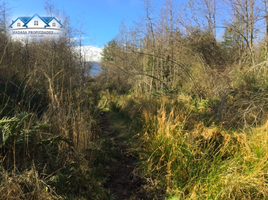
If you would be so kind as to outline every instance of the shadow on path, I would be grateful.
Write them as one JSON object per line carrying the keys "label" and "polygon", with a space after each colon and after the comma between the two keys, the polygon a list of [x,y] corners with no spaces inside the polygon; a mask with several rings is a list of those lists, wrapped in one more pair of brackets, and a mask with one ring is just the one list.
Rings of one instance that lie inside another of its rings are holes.
{"label": "shadow on path", "polygon": [[[135,172],[135,165],[137,161],[136,157],[131,150],[131,149],[125,140],[119,137],[118,136],[118,132],[114,131],[110,122],[109,117],[107,113],[101,113],[102,119],[102,123],[101,121],[100,127],[104,133],[105,137],[111,139],[117,148],[116,156],[111,157],[112,165],[116,165],[107,172],[108,180],[105,185],[105,187],[115,199],[120,200],[136,200],[147,199],[146,197],[142,197],[142,193],[140,193],[140,189],[143,183],[141,177],[137,176]],[[107,164],[109,165],[109,161]]]}

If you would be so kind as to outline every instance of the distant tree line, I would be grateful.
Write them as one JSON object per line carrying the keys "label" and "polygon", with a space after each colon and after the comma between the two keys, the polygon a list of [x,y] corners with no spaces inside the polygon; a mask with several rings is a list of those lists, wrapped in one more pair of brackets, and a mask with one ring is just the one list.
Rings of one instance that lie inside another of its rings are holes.
{"label": "distant tree line", "polygon": [[224,0],[220,1],[212,0],[205,0],[189,1],[179,6],[175,0],[165,0],[160,10],[156,11],[153,0],[143,0],[144,15],[131,27],[127,28],[123,22],[121,25],[118,36],[107,44],[103,50],[102,59],[103,74],[102,79],[107,81],[108,86],[118,88],[123,91],[131,89],[137,92],[148,92],[172,90],[182,90],[197,93],[201,96],[204,92],[216,96],[224,91],[228,81],[227,74],[234,69],[246,69],[253,68],[260,63],[267,61],[268,49],[268,1],[264,0]]}

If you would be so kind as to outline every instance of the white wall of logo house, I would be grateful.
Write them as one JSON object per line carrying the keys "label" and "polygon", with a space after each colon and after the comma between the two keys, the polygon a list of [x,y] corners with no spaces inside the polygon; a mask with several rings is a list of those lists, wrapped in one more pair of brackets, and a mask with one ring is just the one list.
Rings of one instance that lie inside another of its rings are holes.
{"label": "white wall of logo house", "polygon": [[59,36],[63,27],[63,26],[60,21],[54,17],[41,17],[37,14],[33,15],[35,16],[29,17],[19,17],[15,20],[12,20],[12,22],[10,26],[9,25],[9,30],[12,37],[12,38],[16,39],[37,38],[44,38],[48,37],[49,38],[53,38]]}

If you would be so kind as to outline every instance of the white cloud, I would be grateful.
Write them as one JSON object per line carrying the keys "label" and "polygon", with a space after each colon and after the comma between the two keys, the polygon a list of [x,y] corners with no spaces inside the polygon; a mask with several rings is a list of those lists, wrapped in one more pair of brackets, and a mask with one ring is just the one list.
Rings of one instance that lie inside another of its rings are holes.
{"label": "white cloud", "polygon": [[[101,60],[101,55],[102,49],[97,47],[89,46],[82,46],[81,49],[82,56],[84,56],[85,60],[85,61],[92,62],[100,62]],[[81,47],[77,46],[75,47],[75,51],[79,53],[80,52],[80,48]]]}

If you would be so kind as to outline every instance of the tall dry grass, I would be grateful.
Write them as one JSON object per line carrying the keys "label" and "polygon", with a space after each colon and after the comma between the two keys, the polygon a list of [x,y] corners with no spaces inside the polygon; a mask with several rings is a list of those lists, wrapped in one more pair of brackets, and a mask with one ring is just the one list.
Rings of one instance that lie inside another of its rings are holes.
{"label": "tall dry grass", "polygon": [[14,173],[11,177],[7,172],[1,171],[0,177],[1,177],[0,191],[0,195],[1,199],[5,200],[18,199],[28,199],[33,200],[37,199],[44,200],[50,200],[63,199],[63,197],[62,197],[55,192],[55,188],[52,188],[41,179],[40,178],[38,174],[38,170],[37,172],[34,166],[30,171],[26,171],[21,174],[14,175]]}
{"label": "tall dry grass", "polygon": [[[46,75],[48,82],[48,93],[50,100],[49,108],[43,117],[43,121],[51,121],[52,131],[56,134],[60,134],[70,139],[73,143],[75,149],[79,151],[83,151],[97,144],[99,136],[99,131],[96,122],[92,116],[93,111],[88,108],[89,102],[89,96],[85,99],[81,97],[81,93],[78,91],[69,89],[65,89],[63,86],[53,84],[56,81]],[[63,71],[58,74],[60,76],[64,76]],[[69,83],[72,83],[71,79]],[[55,80],[56,76],[53,77]]]}
{"label": "tall dry grass", "polygon": [[221,123],[217,120],[218,112],[213,111],[219,102],[209,99],[205,99],[198,101],[192,97],[184,94],[154,98],[141,94],[116,96],[116,94],[112,94],[109,98],[109,103],[111,111],[116,112],[122,115],[122,119],[126,119],[124,126],[129,127],[122,130],[127,134],[132,133],[133,139],[139,138],[138,145],[133,143],[133,147],[139,154],[139,162],[136,170],[139,174],[147,183],[144,187],[152,198],[158,198],[163,197],[160,191],[164,190],[166,194],[167,199],[267,199],[268,195],[267,184],[268,178],[267,174],[268,170],[267,154],[268,150],[268,135],[267,122],[258,128],[240,129],[228,128],[225,123]]}
{"label": "tall dry grass", "polygon": [[[144,122],[144,124],[140,139],[141,144],[140,157],[142,161],[140,168],[147,180],[151,180],[148,188],[158,188],[160,185],[166,189],[166,193],[172,198],[185,199],[266,199],[268,195],[267,184],[267,172],[268,168],[267,155],[268,146],[267,143],[267,131],[255,129],[248,133],[242,132],[234,132],[226,130],[223,127],[214,125],[207,127],[200,121],[190,121],[194,119],[191,112],[190,113],[182,107],[174,107],[169,111],[166,105],[162,104],[156,115],[144,109],[141,117]],[[188,129],[186,123],[194,123],[194,128]]]}
{"label": "tall dry grass", "polygon": [[[99,137],[100,132],[96,119],[97,111],[92,109],[91,94],[81,99],[81,90],[74,85],[70,84],[70,88],[66,88],[64,80],[65,72],[61,71],[51,78],[44,70],[43,72],[47,80],[46,84],[47,91],[42,90],[42,93],[47,95],[47,107],[40,117],[34,113],[26,115],[31,116],[18,122],[20,126],[16,125],[16,117],[10,124],[10,137],[12,140],[6,142],[6,148],[1,144],[0,182],[1,187],[0,194],[1,199],[10,199],[14,198],[27,199],[62,199],[67,196],[74,198],[79,197],[102,199],[105,195],[105,191],[100,180],[101,172],[95,164],[97,158],[102,159],[99,152],[102,151],[103,145]],[[33,160],[36,164],[36,169],[28,170]],[[14,108],[19,114],[22,108],[18,105]],[[5,127],[0,124],[1,128],[0,132],[3,136],[3,131]],[[23,99],[27,103],[27,93]],[[68,82],[72,83],[71,78]]]}

